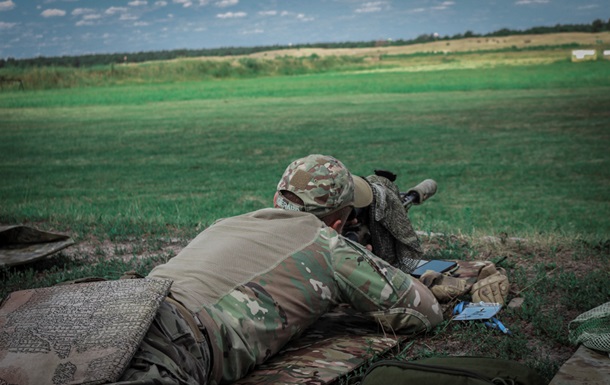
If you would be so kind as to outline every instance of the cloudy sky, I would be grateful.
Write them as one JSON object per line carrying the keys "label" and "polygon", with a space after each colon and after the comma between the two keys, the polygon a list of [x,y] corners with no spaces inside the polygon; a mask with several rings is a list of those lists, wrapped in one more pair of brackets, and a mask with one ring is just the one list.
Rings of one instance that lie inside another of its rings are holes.
{"label": "cloudy sky", "polygon": [[117,53],[159,50],[212,48],[221,47],[348,41],[367,41],[379,39],[411,39],[423,34],[452,35],[470,30],[477,33],[485,33],[504,28],[523,29],[535,26],[552,26],[556,24],[589,23],[596,19],[607,21],[610,17],[610,0],[386,0],[378,1],[356,0],[52,0],[0,0],[0,58],[25,58],[43,56],[77,55],[92,53]]}

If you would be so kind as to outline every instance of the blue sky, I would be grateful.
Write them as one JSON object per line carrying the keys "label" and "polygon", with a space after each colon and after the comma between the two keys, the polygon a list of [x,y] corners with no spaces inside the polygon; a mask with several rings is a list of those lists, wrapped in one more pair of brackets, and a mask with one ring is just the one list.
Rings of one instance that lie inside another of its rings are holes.
{"label": "blue sky", "polygon": [[452,35],[470,30],[477,33],[486,33],[503,28],[524,29],[535,26],[590,23],[597,18],[606,21],[610,18],[610,0],[386,0],[378,1],[356,0],[75,0],[0,0],[0,57],[26,58],[40,56],[53,56],[161,50],[206,48],[346,41],[367,41],[381,39],[411,39],[423,34]]}

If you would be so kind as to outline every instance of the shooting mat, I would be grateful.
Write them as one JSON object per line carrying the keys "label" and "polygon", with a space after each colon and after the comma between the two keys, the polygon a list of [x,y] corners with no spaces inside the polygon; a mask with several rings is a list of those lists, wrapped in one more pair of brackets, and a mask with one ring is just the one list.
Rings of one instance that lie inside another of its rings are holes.
{"label": "shooting mat", "polygon": [[296,384],[319,385],[331,383],[344,375],[354,371],[373,357],[386,352],[403,340],[407,336],[384,335],[383,331],[348,307],[340,306],[322,317],[300,337],[290,343],[277,354],[246,377],[235,383],[241,385],[284,384]]}
{"label": "shooting mat", "polygon": [[[295,384],[320,385],[333,383],[343,376],[356,370],[376,355],[378,356],[397,346],[409,337],[405,335],[394,336],[389,331],[387,335],[381,329],[344,304],[323,316],[301,336],[287,345],[281,351],[250,374],[236,383],[240,385]],[[481,261],[456,261],[460,268],[453,274],[465,279],[470,283],[474,283],[480,270],[486,264]]]}
{"label": "shooting mat", "polygon": [[[140,344],[170,286],[172,281],[152,279],[133,279],[87,283],[18,291],[10,294],[0,308],[0,384],[87,384],[92,385],[116,381]],[[38,368],[29,371],[23,368]]]}

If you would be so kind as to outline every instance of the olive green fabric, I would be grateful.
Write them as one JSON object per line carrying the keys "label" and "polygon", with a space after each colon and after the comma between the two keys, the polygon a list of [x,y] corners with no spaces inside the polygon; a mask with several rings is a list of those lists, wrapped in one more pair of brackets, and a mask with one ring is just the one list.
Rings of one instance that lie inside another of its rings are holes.
{"label": "olive green fabric", "polygon": [[406,362],[397,360],[389,360],[381,361],[371,366],[365,375],[361,385],[410,385],[414,384],[421,385],[494,385],[506,384],[519,385],[545,385],[545,380],[532,369],[515,361],[494,358],[462,356],[458,357],[435,357]]}

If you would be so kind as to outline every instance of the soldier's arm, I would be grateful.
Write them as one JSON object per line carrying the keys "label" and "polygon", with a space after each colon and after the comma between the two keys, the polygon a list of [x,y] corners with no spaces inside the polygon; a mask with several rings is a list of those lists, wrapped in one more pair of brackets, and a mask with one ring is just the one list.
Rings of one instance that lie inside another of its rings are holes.
{"label": "soldier's arm", "polygon": [[338,286],[341,292],[341,300],[350,304],[354,308],[382,325],[385,329],[410,333],[429,330],[442,321],[442,311],[436,299],[429,289],[409,275],[394,267],[377,257],[361,246],[349,241],[343,240],[336,247],[333,254],[333,265]]}

